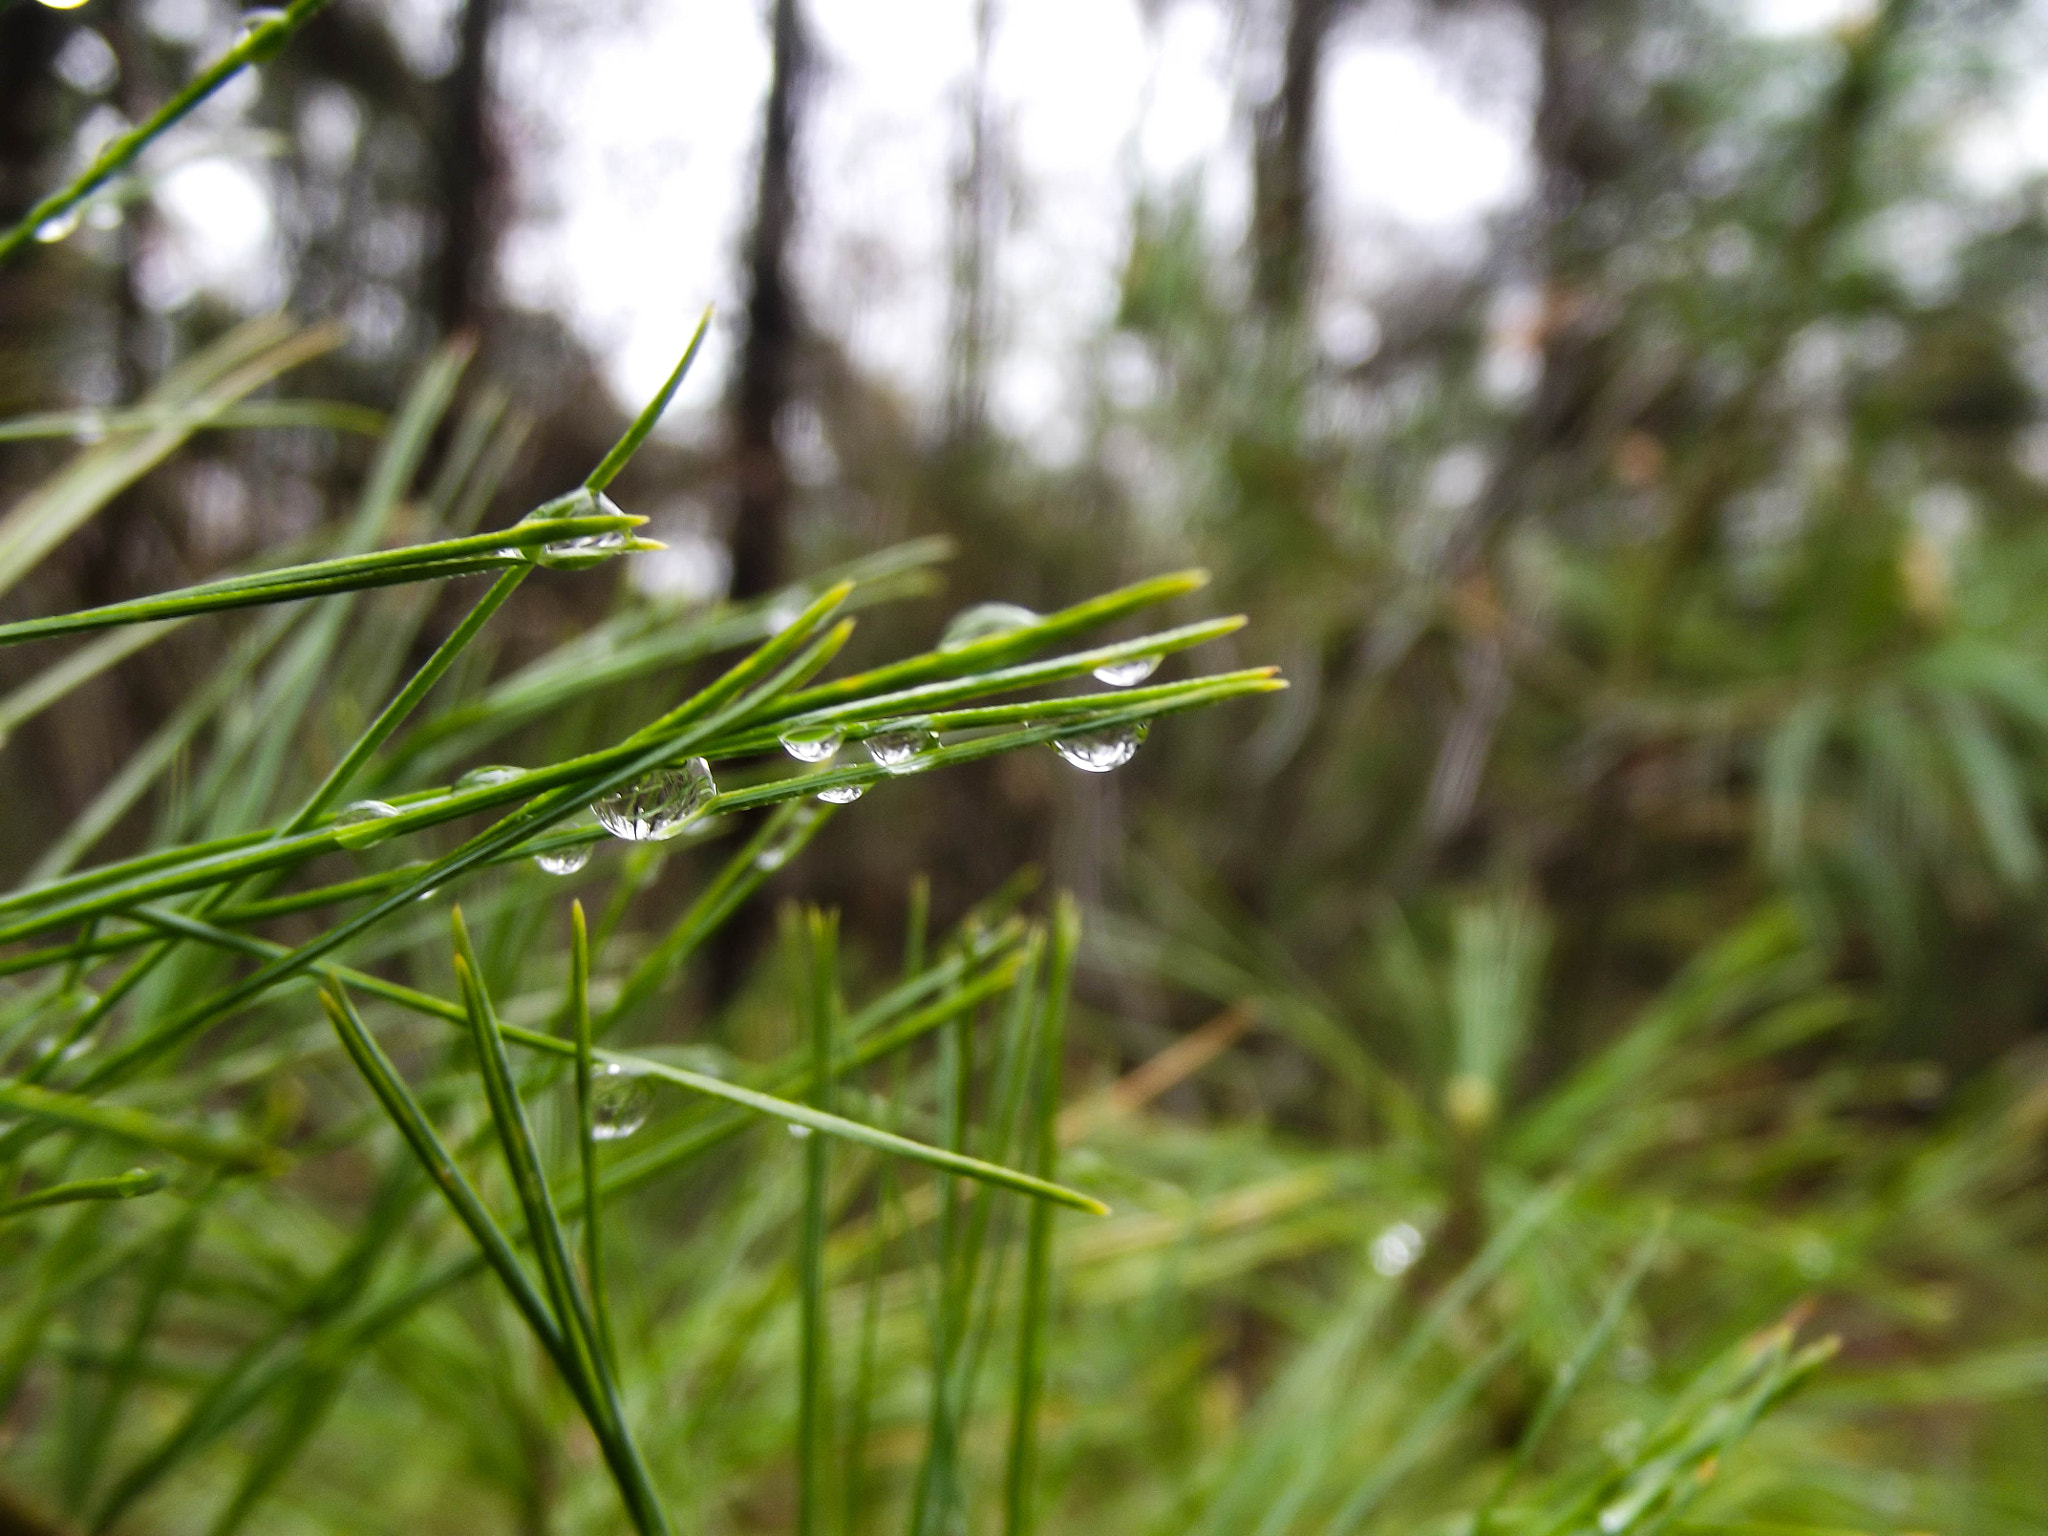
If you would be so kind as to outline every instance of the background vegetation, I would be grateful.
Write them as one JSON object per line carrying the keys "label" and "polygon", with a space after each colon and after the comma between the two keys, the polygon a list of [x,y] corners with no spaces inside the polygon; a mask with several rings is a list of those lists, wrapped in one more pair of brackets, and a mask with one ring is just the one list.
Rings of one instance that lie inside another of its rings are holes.
{"label": "background vegetation", "polygon": [[[1055,465],[991,419],[992,274],[1006,235],[1001,122],[971,88],[962,120],[944,399],[922,412],[864,372],[795,276],[817,59],[799,0],[774,0],[739,345],[716,442],[631,432],[570,330],[507,302],[495,278],[509,159],[486,66],[509,0],[463,0],[445,73],[417,70],[375,8],[345,0],[179,33],[130,0],[63,10],[0,3],[0,219],[24,232],[0,266],[0,862],[0,1177],[0,1531],[465,1530],[1812,1533],[2038,1531],[2048,1520],[2042,797],[2048,794],[2043,422],[2048,187],[1959,172],[1953,128],[2010,82],[2034,34],[2020,6],[1892,0],[1810,36],[1763,39],[1703,0],[1535,0],[1503,12],[1534,41],[1533,191],[1466,259],[1389,262],[1371,345],[1337,344],[1322,100],[1335,43],[1374,3],[1246,1],[1249,228],[1221,241],[1196,183],[1137,198],[1114,321],[1092,346],[1082,451]],[[261,59],[252,95],[179,131],[265,129],[286,252],[279,319],[160,287],[153,147],[69,213],[29,212],[151,113],[228,48]],[[504,557],[520,515],[584,484],[579,516],[687,491],[723,512],[724,598],[664,594],[625,545]],[[1063,767],[1043,698],[1105,662],[1171,652],[1156,677],[1076,706],[1096,728],[1172,711],[1112,775]],[[700,755],[724,792],[689,837],[627,845],[594,831],[584,802]],[[905,779],[868,764],[861,737],[915,716],[941,731],[943,766]],[[847,741],[818,784],[774,746],[794,715],[834,711]],[[1053,615],[964,649],[934,649],[950,613],[992,599]],[[361,117],[348,154],[323,149],[302,109],[340,89]],[[67,640],[30,621],[168,593]],[[793,461],[796,418],[823,433],[827,474]],[[421,233],[398,257],[357,233],[396,221]]]}

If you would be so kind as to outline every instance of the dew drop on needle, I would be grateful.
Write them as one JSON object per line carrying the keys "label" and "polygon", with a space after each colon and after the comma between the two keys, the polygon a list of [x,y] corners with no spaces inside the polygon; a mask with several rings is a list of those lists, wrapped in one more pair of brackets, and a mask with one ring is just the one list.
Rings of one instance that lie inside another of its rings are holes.
{"label": "dew drop on needle", "polygon": [[826,803],[838,805],[849,804],[861,798],[865,789],[864,785],[857,783],[848,783],[829,786],[818,791],[816,798]]}
{"label": "dew drop on needle", "polygon": [[567,876],[578,872],[589,864],[593,847],[588,843],[552,850],[534,855],[535,865],[544,872],[555,876]]}
{"label": "dew drop on needle", "polygon": [[344,848],[359,849],[370,847],[387,839],[396,829],[388,824],[402,813],[387,802],[366,798],[347,805],[334,817],[331,827],[338,843]]}
{"label": "dew drop on needle", "polygon": [[699,815],[717,792],[708,764],[703,758],[691,758],[683,767],[658,769],[633,784],[595,801],[590,808],[600,825],[615,837],[630,841],[663,841],[680,834],[691,820]]}
{"label": "dew drop on needle", "polygon": [[883,732],[868,738],[865,745],[871,759],[878,766],[893,774],[901,774],[915,771],[918,765],[916,759],[937,747],[939,739],[929,730],[918,726]]}
{"label": "dew drop on needle", "polygon": [[1149,732],[1146,725],[1139,723],[1054,739],[1052,745],[1062,758],[1077,769],[1094,773],[1107,773],[1130,762]]}
{"label": "dew drop on needle", "polygon": [[790,756],[801,762],[812,763],[827,761],[836,754],[844,740],[843,730],[833,725],[812,725],[793,728],[780,737],[780,743]]}
{"label": "dew drop on needle", "polygon": [[1149,654],[1106,663],[1093,669],[1095,679],[1114,687],[1125,688],[1133,686],[1151,676],[1161,664],[1162,658],[1159,654]]}
{"label": "dew drop on needle", "polygon": [[454,792],[460,793],[503,785],[524,777],[525,771],[519,768],[501,765],[488,765],[475,768],[463,774],[453,785]]}
{"label": "dew drop on needle", "polygon": [[616,1140],[631,1136],[645,1124],[652,1106],[654,1090],[644,1079],[615,1063],[604,1063],[596,1068],[592,1089],[592,1138],[596,1140]]}
{"label": "dew drop on needle", "polygon": [[984,640],[1013,632],[1039,622],[1042,616],[1028,608],[1009,603],[989,602],[972,606],[955,614],[942,631],[937,648],[941,652],[955,651]]}

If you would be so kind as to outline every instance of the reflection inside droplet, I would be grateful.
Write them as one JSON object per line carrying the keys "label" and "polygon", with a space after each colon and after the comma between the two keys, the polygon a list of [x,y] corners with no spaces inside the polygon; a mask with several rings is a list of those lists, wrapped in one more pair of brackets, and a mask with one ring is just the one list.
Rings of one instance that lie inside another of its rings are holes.
{"label": "reflection inside droplet", "polygon": [[894,775],[915,771],[918,757],[936,748],[939,739],[929,730],[921,727],[909,727],[880,733],[869,738],[864,744],[873,762]]}
{"label": "reflection inside droplet", "polygon": [[653,1086],[617,1063],[599,1064],[593,1075],[591,1107],[592,1121],[591,1135],[594,1140],[616,1140],[630,1136],[644,1125],[653,1104]]}
{"label": "reflection inside droplet", "polygon": [[984,640],[1012,632],[1039,622],[1041,616],[1032,610],[1015,604],[991,602],[974,605],[956,614],[946,625],[939,638],[937,649],[943,652],[957,650]]}
{"label": "reflection inside droplet", "polygon": [[866,787],[859,783],[847,783],[829,786],[818,791],[815,798],[826,803],[838,805],[849,804],[861,798]]}
{"label": "reflection inside droplet", "polygon": [[351,849],[367,848],[383,841],[396,829],[387,824],[401,814],[397,808],[380,800],[366,799],[348,804],[332,819],[331,828],[340,846]]}
{"label": "reflection inside droplet", "polygon": [[585,843],[533,855],[534,862],[539,869],[551,875],[564,876],[576,873],[588,865],[592,854],[592,844]]}
{"label": "reflection inside droplet", "polygon": [[790,756],[802,762],[815,763],[828,760],[836,754],[844,740],[843,730],[834,724],[795,727],[780,736],[780,743]]}
{"label": "reflection inside droplet", "polygon": [[590,809],[602,827],[614,836],[628,841],[662,841],[680,834],[717,794],[708,764],[701,758],[692,758],[681,768],[656,770],[634,784],[594,802]]}
{"label": "reflection inside droplet", "polygon": [[1145,680],[1157,670],[1163,658],[1157,654],[1149,654],[1106,663],[1094,669],[1093,674],[1097,680],[1114,687],[1130,687]]}
{"label": "reflection inside droplet", "polygon": [[1075,768],[1094,773],[1109,772],[1131,761],[1148,733],[1148,727],[1141,722],[1055,739],[1052,744],[1062,758]]}
{"label": "reflection inside droplet", "polygon": [[37,225],[34,231],[35,240],[46,245],[63,241],[78,229],[82,216],[82,207],[75,205],[66,211],[46,219]]}
{"label": "reflection inside droplet", "polygon": [[487,765],[470,770],[461,776],[452,787],[458,793],[502,785],[524,777],[524,770],[514,767],[499,765]]}

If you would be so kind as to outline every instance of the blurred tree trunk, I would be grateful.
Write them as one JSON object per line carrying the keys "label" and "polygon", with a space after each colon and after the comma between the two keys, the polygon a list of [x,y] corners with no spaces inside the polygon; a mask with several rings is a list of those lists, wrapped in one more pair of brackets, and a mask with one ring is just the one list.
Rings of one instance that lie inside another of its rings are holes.
{"label": "blurred tree trunk", "polygon": [[1301,314],[1315,265],[1315,131],[1325,44],[1343,0],[1289,0],[1279,83],[1272,97],[1258,106],[1254,115],[1252,241],[1253,300],[1270,319],[1292,319]]}
{"label": "blurred tree trunk", "polygon": [[502,166],[491,137],[489,59],[492,34],[502,11],[502,0],[465,0],[459,23],[460,49],[447,85],[442,150],[437,159],[442,238],[429,298],[440,335],[447,336],[475,323],[489,296],[490,259],[495,243]]}
{"label": "blurred tree trunk", "polygon": [[755,219],[746,250],[748,291],[747,329],[736,376],[733,421],[737,512],[732,534],[732,596],[743,598],[771,590],[787,580],[789,477],[777,437],[777,422],[792,395],[800,320],[787,263],[797,210],[797,148],[810,60],[810,47],[799,0],[775,0],[771,18],[773,65],[765,107],[757,183]]}
{"label": "blurred tree trunk", "polygon": [[[775,0],[771,14],[772,73],[764,108],[754,221],[745,252],[748,292],[747,329],[737,366],[732,407],[735,516],[731,534],[731,596],[755,597],[782,586],[789,578],[790,476],[778,435],[778,424],[794,395],[801,319],[788,266],[798,207],[798,145],[811,62],[809,39],[800,0]],[[762,904],[750,903],[725,925],[711,945],[707,968],[710,994],[720,1001],[735,996],[773,935],[772,922]]]}
{"label": "blurred tree trunk", "polygon": [[976,10],[976,56],[965,102],[965,148],[953,186],[953,256],[950,372],[946,405],[946,437],[955,444],[969,442],[980,434],[986,419],[986,374],[993,322],[991,262],[1000,234],[1001,181],[988,96],[988,68],[995,24],[995,0],[979,0]]}
{"label": "blurred tree trunk", "polygon": [[49,189],[39,183],[48,145],[57,125],[49,66],[71,21],[42,5],[17,4],[0,10],[0,219],[12,224]]}

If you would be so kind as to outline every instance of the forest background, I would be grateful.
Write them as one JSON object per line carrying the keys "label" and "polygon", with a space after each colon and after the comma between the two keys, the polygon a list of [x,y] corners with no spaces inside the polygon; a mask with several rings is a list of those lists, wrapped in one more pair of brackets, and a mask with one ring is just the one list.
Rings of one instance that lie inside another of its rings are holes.
{"label": "forest background", "polygon": [[[648,679],[606,662],[665,629],[751,641],[851,564],[883,584],[849,652],[863,666],[932,645],[953,612],[989,600],[1051,612],[1163,570],[1206,569],[1205,609],[1250,616],[1204,665],[1279,664],[1289,689],[1166,720],[1113,775],[1025,751],[913,779],[842,810],[691,955],[639,1032],[708,1071],[797,1047],[807,904],[834,911],[849,988],[872,990],[941,931],[965,945],[1070,891],[1080,910],[1058,1171],[1116,1209],[1058,1223],[1034,1515],[1019,1514],[999,1379],[1028,1266],[1006,1217],[920,1248],[930,1190],[859,1183],[802,1247],[803,1178],[779,1134],[621,1203],[607,1234],[629,1396],[684,1529],[1262,1531],[2024,1532],[2048,1527],[2048,1050],[2048,285],[2048,18],[2027,0],[918,0],[918,4],[337,0],[0,269],[1,496],[13,508],[125,434],[281,312],[310,340],[207,430],[184,430],[0,594],[6,621],[113,602],[328,548],[410,423],[418,483],[385,508],[408,541],[458,513],[494,527],[584,479],[717,305],[696,367],[610,495],[666,548],[532,580],[452,677],[478,694],[566,655],[570,686],[506,727],[491,752],[526,763],[638,722]],[[596,1445],[482,1283],[210,1420],[190,1407],[254,1339],[322,1337],[296,1301],[382,1196],[367,1167],[318,1161],[361,1094],[306,995],[325,1056],[197,1059],[212,1111],[305,1153],[276,1195],[190,1190],[0,1225],[0,1530],[620,1530]],[[0,864],[22,885],[135,853],[173,829],[285,814],[379,705],[340,668],[277,728],[257,616],[189,623],[43,698],[46,647],[0,652]],[[216,0],[0,1],[0,223],[11,224],[227,47],[247,20]],[[583,898],[635,955],[702,889],[711,855],[683,845]],[[565,945],[566,893],[532,876],[476,921],[492,979],[518,973],[527,908]],[[464,611],[452,595],[404,610],[404,666],[429,657]],[[938,1138],[945,1090],[899,1077],[871,1100]],[[17,991],[0,1033],[18,1076],[50,995]],[[844,1347],[821,1388],[788,1380],[826,1310]],[[406,761],[461,772],[459,728],[427,722]]]}

